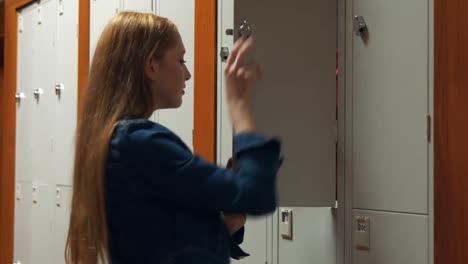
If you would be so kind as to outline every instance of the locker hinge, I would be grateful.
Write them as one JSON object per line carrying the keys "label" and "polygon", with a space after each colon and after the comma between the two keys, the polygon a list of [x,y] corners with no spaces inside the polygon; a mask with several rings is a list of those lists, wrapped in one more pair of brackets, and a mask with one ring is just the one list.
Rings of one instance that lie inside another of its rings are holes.
{"label": "locker hinge", "polygon": [[21,15],[19,16],[18,17],[18,28],[20,33],[22,33],[24,29],[24,27],[23,16]]}
{"label": "locker hinge", "polygon": [[430,144],[431,141],[432,135],[432,119],[430,114],[427,114],[426,118],[427,124],[427,140]]}

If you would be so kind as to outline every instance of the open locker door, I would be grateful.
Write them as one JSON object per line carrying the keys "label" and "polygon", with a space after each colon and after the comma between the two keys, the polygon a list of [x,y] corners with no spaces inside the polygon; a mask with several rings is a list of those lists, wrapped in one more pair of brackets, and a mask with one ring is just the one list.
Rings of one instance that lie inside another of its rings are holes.
{"label": "open locker door", "polygon": [[250,30],[256,44],[250,57],[260,63],[263,69],[263,78],[254,89],[253,104],[259,132],[269,136],[278,136],[282,138],[285,160],[279,174],[279,182],[280,206],[299,207],[334,207],[336,199],[336,152],[335,147],[337,135],[336,108],[336,83],[335,68],[337,28],[337,10],[336,1],[322,0],[292,0],[288,1],[274,0],[235,0],[234,5],[235,39]]}

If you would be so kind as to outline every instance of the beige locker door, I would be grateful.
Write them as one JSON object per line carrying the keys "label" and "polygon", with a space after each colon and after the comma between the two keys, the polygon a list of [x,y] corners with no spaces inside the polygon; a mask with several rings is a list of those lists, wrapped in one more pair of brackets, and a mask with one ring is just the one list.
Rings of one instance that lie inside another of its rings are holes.
{"label": "beige locker door", "polygon": [[159,0],[157,6],[157,13],[161,16],[166,17],[175,23],[178,28],[185,46],[186,52],[184,59],[187,61],[186,66],[193,76],[190,80],[186,82],[185,94],[182,98],[183,102],[180,108],[174,109],[166,109],[158,110],[159,116],[159,123],[173,130],[184,142],[189,148],[193,149],[194,110],[194,60],[195,38],[194,34],[195,12],[195,1],[177,0]]}
{"label": "beige locker door", "polygon": [[353,9],[354,15],[362,16],[367,24],[368,36],[363,38],[353,34],[352,63],[353,74],[352,93],[352,122],[353,208],[426,214],[428,210],[428,149],[426,116],[428,112],[428,1],[424,0],[407,1],[403,0],[388,1],[354,0]]}
{"label": "beige locker door", "polygon": [[121,5],[120,0],[86,0],[90,2],[90,30],[89,34],[90,46],[90,64],[91,64],[94,53],[95,48],[103,30],[113,16],[117,14],[121,9]]}
{"label": "beige locker door", "polygon": [[61,9],[57,16],[57,25],[56,58],[55,93],[54,97],[55,103],[55,125],[53,133],[55,138],[54,151],[54,166],[56,178],[54,184],[72,185],[72,180],[74,157],[74,148],[77,119],[78,87],[78,37],[74,29],[78,23],[78,0],[70,0],[66,1],[60,1]]}
{"label": "beige locker door", "polygon": [[17,62],[17,94],[19,97],[16,103],[16,143],[15,172],[16,188],[15,192],[14,239],[14,260],[23,263],[31,263],[31,250],[32,246],[31,235],[31,186],[32,174],[35,170],[31,163],[32,161],[32,151],[31,147],[32,135],[31,123],[33,105],[35,102],[32,93],[33,82],[32,78],[34,69],[33,64],[34,57],[32,56],[33,34],[33,23],[36,7],[36,3],[18,11],[18,28],[17,37],[18,41]]}
{"label": "beige locker door", "polygon": [[321,0],[292,0],[288,1],[274,0],[237,0],[234,4],[235,37],[239,34],[239,27],[245,19],[250,25],[257,43],[252,57],[261,63],[264,71],[264,79],[254,88],[254,111],[257,118],[259,131],[268,135],[280,136],[282,138],[285,161],[280,171],[279,180],[280,206],[334,207],[336,198],[336,164],[335,157],[336,125],[336,90],[335,73],[337,30],[337,1]]}
{"label": "beige locker door", "polygon": [[122,10],[125,11],[131,11],[147,13],[155,13],[155,0],[122,0]]}

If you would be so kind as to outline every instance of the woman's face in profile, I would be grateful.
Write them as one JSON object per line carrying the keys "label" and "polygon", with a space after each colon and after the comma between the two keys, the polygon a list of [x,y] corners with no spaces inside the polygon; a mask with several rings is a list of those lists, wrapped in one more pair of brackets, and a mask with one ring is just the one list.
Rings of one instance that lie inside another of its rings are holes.
{"label": "woman's face in profile", "polygon": [[179,33],[177,33],[175,46],[169,49],[162,59],[158,60],[159,61],[153,60],[146,66],[146,74],[150,81],[150,87],[153,92],[156,109],[173,108],[177,108],[181,106],[182,102],[182,96],[184,95],[185,83],[187,81],[191,78],[191,75],[185,64],[184,56],[185,54],[185,48],[183,42]]}

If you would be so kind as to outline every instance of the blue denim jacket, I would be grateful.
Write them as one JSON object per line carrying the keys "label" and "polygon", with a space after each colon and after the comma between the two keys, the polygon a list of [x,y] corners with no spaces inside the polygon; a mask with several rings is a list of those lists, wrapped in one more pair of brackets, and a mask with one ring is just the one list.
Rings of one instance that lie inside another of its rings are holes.
{"label": "blue denim jacket", "polygon": [[242,242],[244,229],[231,236],[225,226],[221,216],[221,212],[257,215],[270,214],[277,207],[276,175],[280,165],[280,142],[276,139],[266,139],[257,133],[243,133],[234,137],[234,158],[237,162],[235,171],[214,165],[193,154],[180,138],[168,129],[145,119],[122,120],[117,124],[110,142],[105,181],[105,195],[110,243],[111,263],[116,264],[128,263],[195,264],[225,264],[230,262],[230,257],[237,258],[247,255],[237,246]]}

